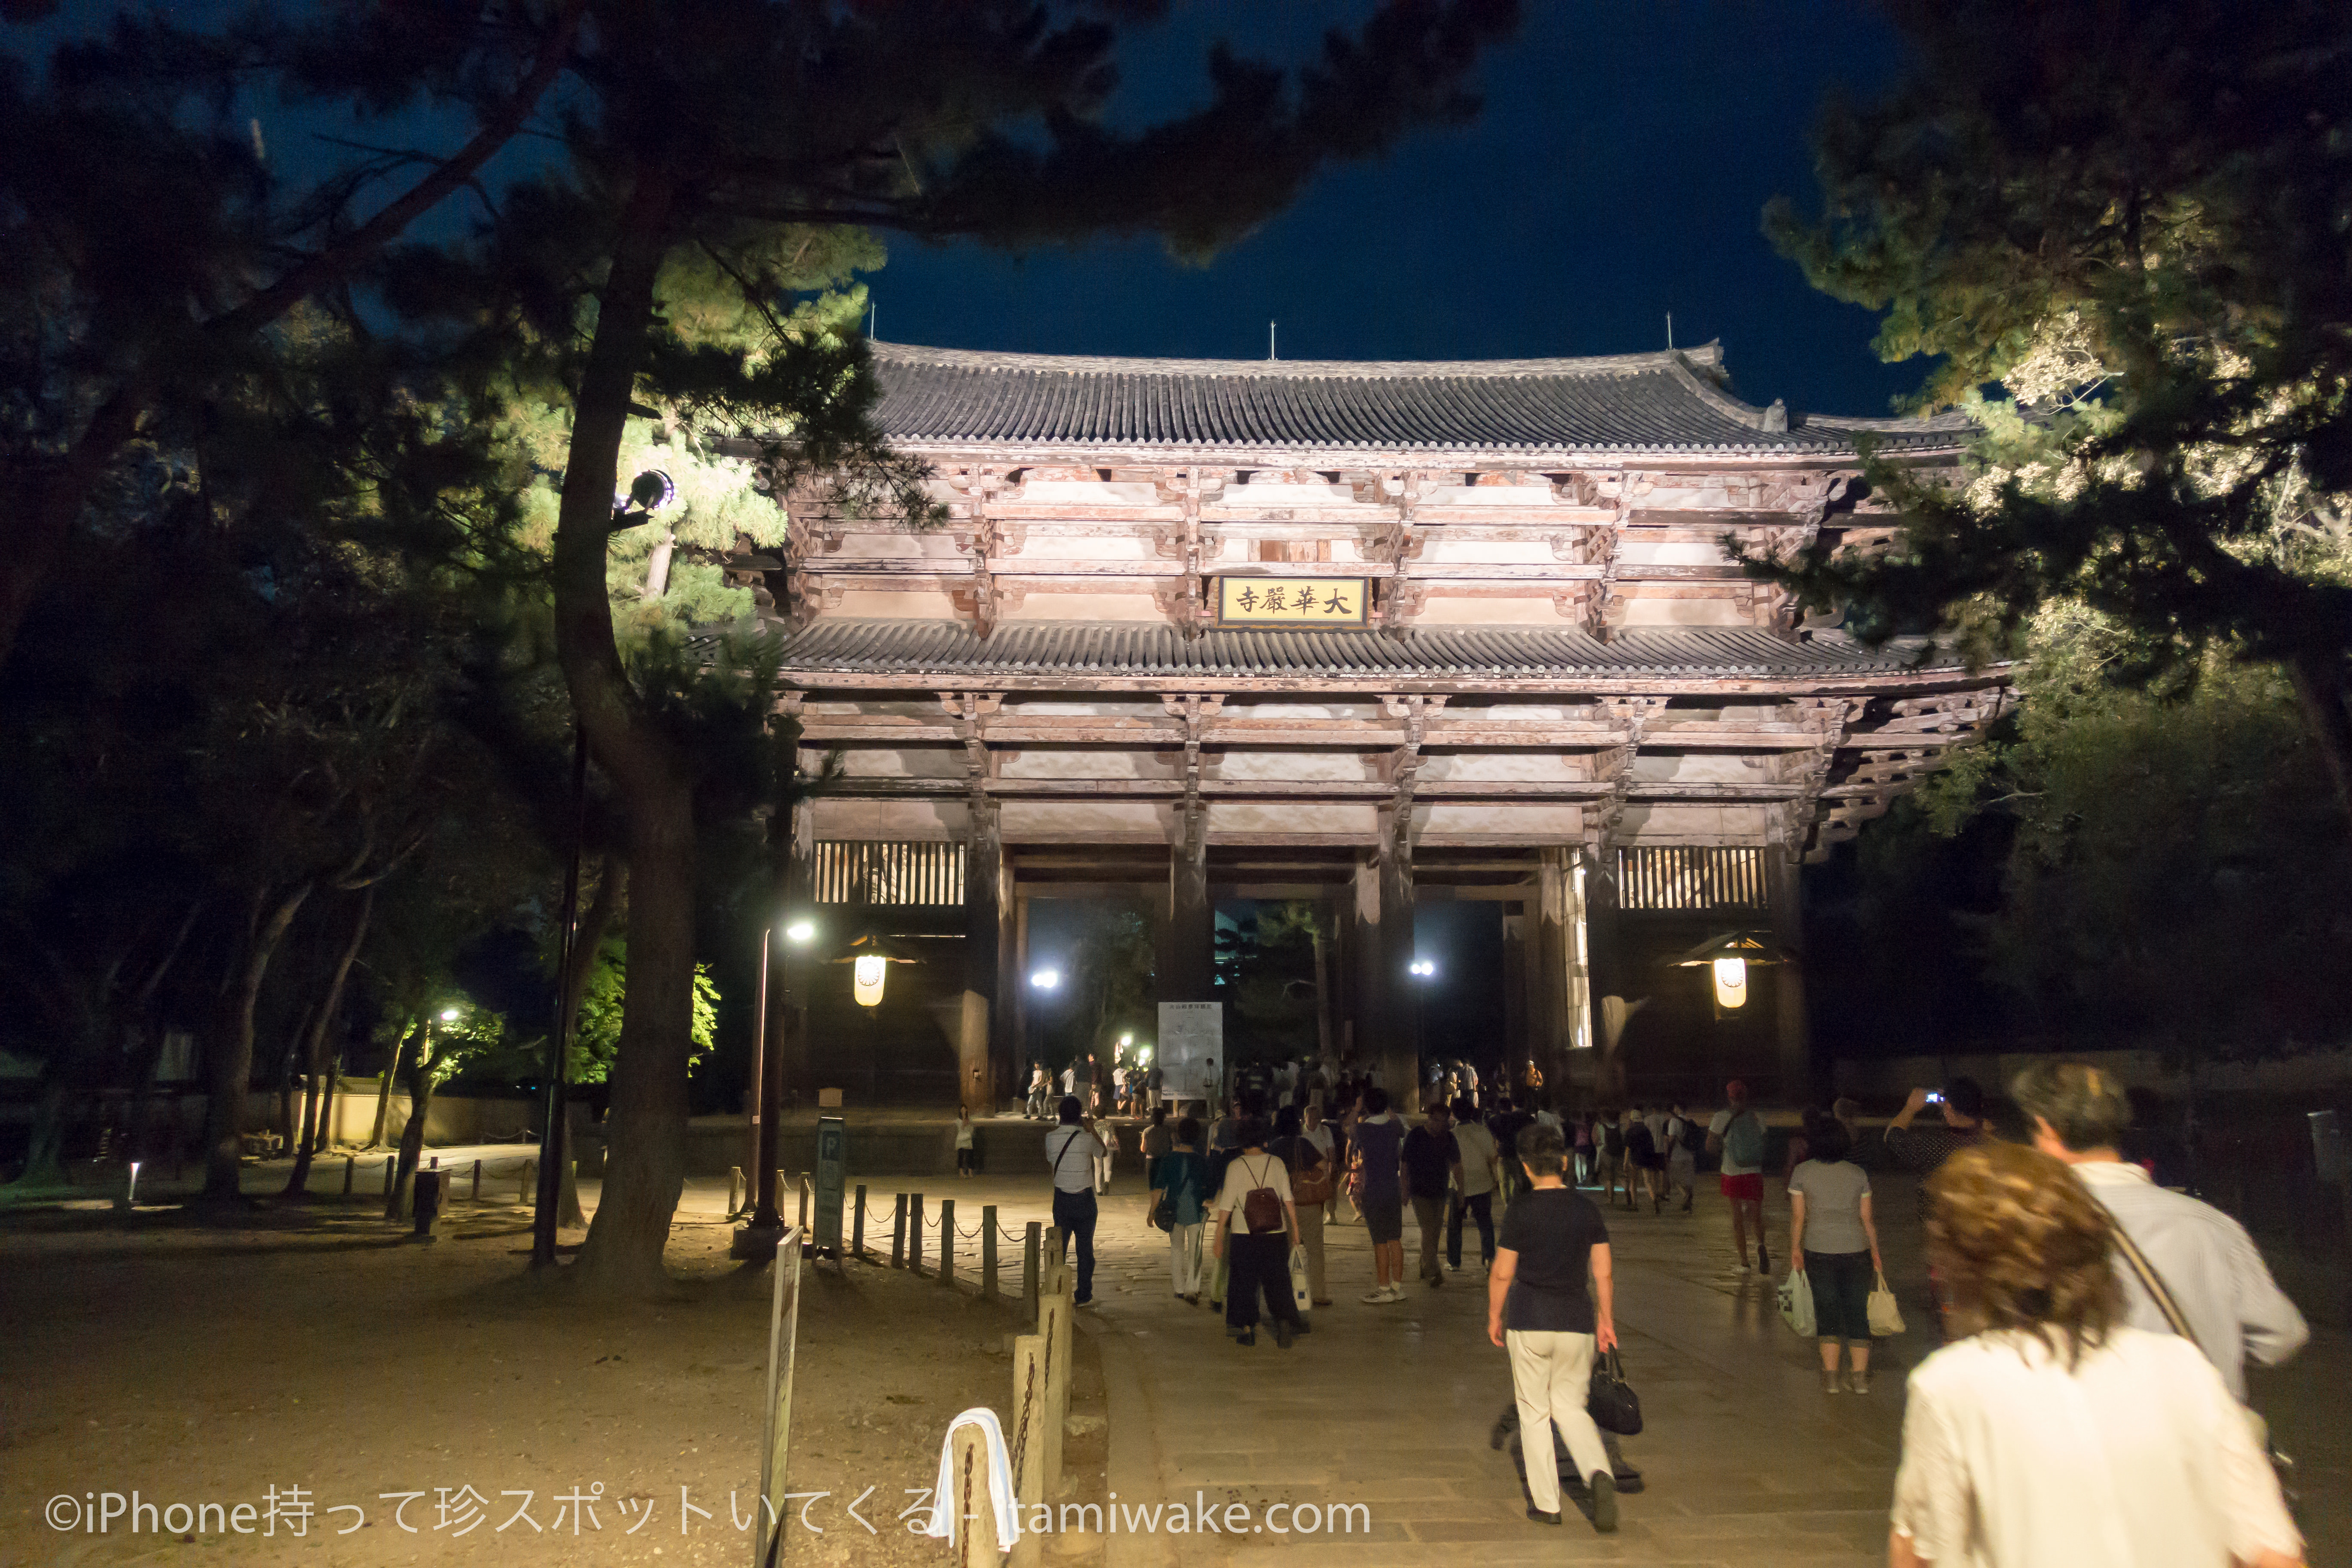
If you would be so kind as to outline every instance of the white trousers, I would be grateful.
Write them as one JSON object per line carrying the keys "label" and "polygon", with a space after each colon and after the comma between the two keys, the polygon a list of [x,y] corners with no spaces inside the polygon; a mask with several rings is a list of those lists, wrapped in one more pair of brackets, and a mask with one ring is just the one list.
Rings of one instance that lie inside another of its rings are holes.
{"label": "white trousers", "polygon": [[1559,1512],[1561,1505],[1553,1440],[1556,1426],[1581,1476],[1588,1478],[1612,1468],[1600,1432],[1586,1410],[1596,1338],[1592,1333],[1512,1330],[1506,1334],[1518,1415],[1526,1475],[1533,1506],[1546,1512]]}
{"label": "white trousers", "polygon": [[1205,1287],[1202,1272],[1204,1221],[1173,1226],[1170,1233],[1171,1278],[1175,1294],[1188,1296],[1199,1293]]}

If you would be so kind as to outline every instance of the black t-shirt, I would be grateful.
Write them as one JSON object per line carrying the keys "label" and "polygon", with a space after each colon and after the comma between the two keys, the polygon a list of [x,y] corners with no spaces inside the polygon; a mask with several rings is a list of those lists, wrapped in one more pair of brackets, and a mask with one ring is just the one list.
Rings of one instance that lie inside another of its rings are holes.
{"label": "black t-shirt", "polygon": [[1572,1188],[1538,1188],[1522,1194],[1507,1207],[1497,1242],[1500,1249],[1517,1254],[1516,1273],[1507,1299],[1505,1326],[1508,1330],[1594,1332],[1598,1318],[1588,1283],[1591,1248],[1608,1242],[1607,1229],[1598,1208]]}
{"label": "black t-shirt", "polygon": [[1410,1194],[1416,1198],[1442,1198],[1447,1191],[1449,1169],[1456,1146],[1451,1132],[1433,1133],[1425,1126],[1416,1126],[1408,1132],[1402,1143],[1402,1159],[1406,1170]]}

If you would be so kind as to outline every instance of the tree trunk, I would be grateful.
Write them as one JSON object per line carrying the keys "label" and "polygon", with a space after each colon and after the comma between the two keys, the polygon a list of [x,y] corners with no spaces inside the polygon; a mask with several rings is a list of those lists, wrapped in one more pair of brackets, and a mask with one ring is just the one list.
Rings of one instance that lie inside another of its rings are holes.
{"label": "tree trunk", "polygon": [[275,1087],[272,1111],[274,1131],[278,1133],[280,1147],[292,1152],[299,1128],[296,1104],[298,1093],[306,1105],[314,1091],[304,1047],[320,1015],[320,1003],[315,999],[305,1009],[300,1022],[278,1057],[270,1077]]}
{"label": "tree trunk", "polygon": [[241,1134],[245,1100],[252,1072],[254,1008],[269,963],[313,884],[306,880],[289,890],[271,907],[266,892],[256,892],[245,941],[212,1021],[207,1042],[206,1173],[200,1202],[212,1205],[230,1205],[240,1201]]}
{"label": "tree trunk", "polygon": [[385,1217],[392,1220],[408,1219],[413,1213],[415,1174],[421,1162],[425,1135],[426,1123],[436,1079],[428,1023],[418,1050],[410,1060],[403,1081],[410,1099],[409,1115],[400,1141],[394,1186],[386,1200]]}
{"label": "tree trunk", "polygon": [[692,773],[677,744],[642,715],[615,644],[604,562],[618,482],[618,458],[652,316],[654,282],[667,248],[671,192],[662,174],[639,170],[625,202],[578,392],[552,561],[558,650],[576,713],[596,761],[624,799],[629,824],[630,905],[624,1020],[607,1119],[608,1152],[602,1199],[573,1277],[602,1295],[641,1295],[665,1287],[662,1256],[683,1179],[694,952]]}
{"label": "tree trunk", "polygon": [[336,1105],[341,1094],[343,1073],[343,1050],[339,1045],[333,1055],[331,1067],[326,1076],[317,1124],[314,1128],[310,1146],[314,1154],[325,1152],[331,1144]]}
{"label": "tree trunk", "polygon": [[2288,661],[2286,669],[2348,824],[2352,822],[2352,685],[2347,685],[2346,660],[2341,654],[2311,653]]}
{"label": "tree trunk", "polygon": [[[608,854],[601,859],[595,890],[575,932],[570,972],[562,978],[560,1037],[568,1042],[574,1038],[578,1013],[597,953],[625,896],[627,884],[627,863],[619,854]],[[558,1230],[584,1229],[588,1223],[578,1199],[576,1168],[584,1106],[566,1100],[554,1154],[559,1163]]]}
{"label": "tree trunk", "polygon": [[305,1197],[314,1153],[323,1140],[324,1129],[322,1079],[325,1074],[328,1037],[341,1014],[342,994],[350,972],[363,943],[371,920],[374,886],[372,882],[362,889],[350,931],[304,1043],[304,1060],[308,1087],[303,1118],[296,1142],[294,1167],[284,1193],[288,1197]]}
{"label": "tree trunk", "polygon": [[396,1037],[393,1058],[380,1071],[378,1095],[368,1149],[375,1149],[383,1144],[388,1120],[388,1104],[391,1087],[399,1070],[409,1037],[417,1026],[415,1018],[404,1023]]}
{"label": "tree trunk", "polygon": [[666,1285],[661,1258],[684,1179],[693,962],[694,826],[690,793],[683,785],[667,801],[634,802],[627,928],[628,963],[622,1035],[612,1074],[601,1200],[576,1267],[590,1288],[614,1294],[643,1294]]}

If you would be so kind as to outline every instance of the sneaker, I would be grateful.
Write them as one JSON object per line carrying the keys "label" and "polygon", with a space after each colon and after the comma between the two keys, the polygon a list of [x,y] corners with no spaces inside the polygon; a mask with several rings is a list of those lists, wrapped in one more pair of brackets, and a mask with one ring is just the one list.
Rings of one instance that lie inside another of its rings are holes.
{"label": "sneaker", "polygon": [[1245,1347],[1253,1347],[1256,1342],[1255,1329],[1244,1331],[1235,1337],[1235,1342],[1238,1345]]}
{"label": "sneaker", "polygon": [[1285,1350],[1292,1348],[1295,1339],[1295,1334],[1287,1323],[1277,1320],[1274,1327],[1275,1339],[1278,1348]]}
{"label": "sneaker", "polygon": [[1845,1391],[1856,1394],[1867,1394],[1870,1391],[1870,1373],[1865,1369],[1850,1369],[1845,1375]]}
{"label": "sneaker", "polygon": [[1403,1302],[1407,1298],[1407,1292],[1401,1280],[1391,1283],[1386,1289],[1385,1301],[1391,1304]]}
{"label": "sneaker", "polygon": [[1391,1293],[1391,1288],[1386,1286],[1378,1286],[1360,1298],[1364,1304],[1385,1304],[1393,1299]]}
{"label": "sneaker", "polygon": [[1546,1511],[1531,1504],[1526,1510],[1527,1517],[1537,1522],[1556,1526],[1561,1525],[1562,1521],[1561,1515],[1558,1510]]}
{"label": "sneaker", "polygon": [[1769,1253],[1760,1240],[1758,1247],[1758,1271],[1769,1275],[1771,1271]]}
{"label": "sneaker", "polygon": [[1822,1391],[1825,1394],[1837,1394],[1843,1393],[1844,1389],[1839,1373],[1830,1370],[1825,1370],[1821,1373]]}
{"label": "sneaker", "polygon": [[1589,1482],[1592,1506],[1592,1522],[1597,1533],[1612,1533],[1616,1531],[1618,1523],[1614,1477],[1607,1471],[1595,1471]]}

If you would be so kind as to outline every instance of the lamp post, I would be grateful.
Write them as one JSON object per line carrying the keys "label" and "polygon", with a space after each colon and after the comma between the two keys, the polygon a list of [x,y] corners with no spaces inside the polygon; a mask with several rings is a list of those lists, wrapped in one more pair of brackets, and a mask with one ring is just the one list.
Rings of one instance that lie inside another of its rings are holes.
{"label": "lamp post", "polygon": [[1435,977],[1437,967],[1433,961],[1417,958],[1409,963],[1409,973],[1416,983],[1412,987],[1416,1090],[1425,1069],[1423,1031],[1424,994],[1427,984]]}
{"label": "lamp post", "polygon": [[777,979],[777,1036],[793,1026],[792,966],[794,953],[814,940],[817,927],[806,917],[794,917],[762,930],[755,999],[754,1110],[755,1122],[752,1142],[751,1213],[730,1242],[730,1257],[753,1259],[772,1258],[785,1229],[778,1204],[778,1167],[782,1112],[785,1096],[783,1041],[771,1037],[770,984],[772,972]]}
{"label": "lamp post", "polygon": [[[554,991],[554,1017],[549,1037],[533,1221],[532,1269],[552,1266],[556,1260],[559,1213],[562,1194],[560,1162],[566,1157],[563,1132],[569,1048],[575,1014],[572,973],[579,914],[579,886],[585,827],[588,750],[584,731],[575,714],[572,789],[572,831],[559,925]],[[611,533],[653,521],[655,513],[676,497],[675,485],[666,473],[649,468],[634,478],[627,495],[614,497]]]}

